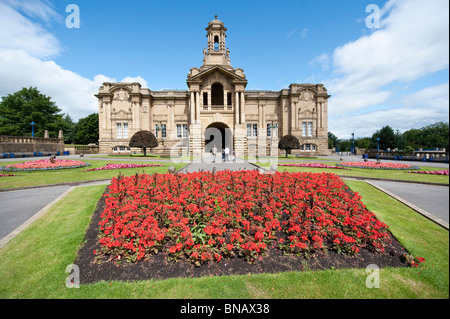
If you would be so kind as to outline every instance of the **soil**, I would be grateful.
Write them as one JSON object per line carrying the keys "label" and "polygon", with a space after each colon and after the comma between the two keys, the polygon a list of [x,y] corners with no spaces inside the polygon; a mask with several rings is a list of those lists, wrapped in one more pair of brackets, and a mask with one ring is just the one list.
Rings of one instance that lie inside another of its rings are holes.
{"label": "soil", "polygon": [[105,199],[103,196],[98,203],[85,236],[84,245],[79,249],[77,259],[74,263],[80,268],[80,283],[91,283],[102,281],[118,280],[123,281],[133,281],[154,279],[159,280],[178,277],[185,278],[207,276],[234,275],[272,273],[295,271],[354,268],[365,268],[370,264],[376,264],[379,268],[388,267],[407,267],[408,265],[400,259],[404,253],[409,254],[391,234],[391,243],[386,245],[384,253],[374,253],[362,247],[356,256],[342,255],[334,251],[318,252],[308,258],[301,256],[292,256],[284,255],[277,247],[269,247],[266,255],[256,261],[252,264],[240,258],[223,259],[219,262],[214,262],[198,267],[185,260],[179,260],[175,262],[167,261],[164,253],[158,253],[147,260],[131,263],[124,261],[120,265],[112,262],[106,262],[98,263],[95,259],[94,250],[99,250],[100,246],[98,239],[99,231],[100,214],[105,206]]}

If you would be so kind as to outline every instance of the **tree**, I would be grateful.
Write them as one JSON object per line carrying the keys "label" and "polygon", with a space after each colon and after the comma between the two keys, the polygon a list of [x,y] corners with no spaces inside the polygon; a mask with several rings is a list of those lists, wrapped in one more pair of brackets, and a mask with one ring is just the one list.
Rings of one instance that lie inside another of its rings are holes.
{"label": "tree", "polygon": [[371,148],[372,148],[372,142],[370,138],[368,137],[364,137],[362,138],[358,138],[355,142],[355,143],[358,148],[367,149],[367,150]]}
{"label": "tree", "polygon": [[338,139],[332,132],[328,132],[328,148],[331,149],[332,149],[337,146],[337,143]]}
{"label": "tree", "polygon": [[284,135],[280,140],[278,146],[279,149],[282,149],[286,150],[286,158],[288,157],[288,153],[290,153],[290,150],[294,149],[298,149],[300,148],[300,144],[299,139],[292,135]]}
{"label": "tree", "polygon": [[94,113],[84,118],[81,118],[75,126],[75,143],[80,144],[86,145],[90,143],[98,143],[99,137],[99,122],[98,113]]}
{"label": "tree", "polygon": [[50,98],[42,94],[35,88],[24,88],[17,92],[1,98],[0,107],[0,135],[23,136],[31,136],[32,129],[30,124],[33,120],[35,124],[35,136],[43,138],[45,129],[49,131],[49,136],[54,138],[58,137],[59,130],[64,130],[65,125],[61,111]]}
{"label": "tree", "polygon": [[379,143],[380,147],[380,150],[385,150],[388,148],[395,148],[396,146],[396,140],[395,136],[394,131],[389,125],[385,126],[380,130],[373,134],[372,139],[375,145],[377,144],[376,139],[378,138],[380,139]]}
{"label": "tree", "polygon": [[76,123],[74,123],[71,117],[67,114],[63,117],[63,122],[64,126],[63,130],[64,136],[64,143],[67,144],[71,144],[75,142],[75,133]]}
{"label": "tree", "polygon": [[142,148],[143,150],[144,156],[146,156],[146,149],[149,148],[153,148],[158,146],[158,142],[156,138],[152,132],[144,130],[143,130],[136,132],[131,138],[129,144],[130,147],[135,147]]}

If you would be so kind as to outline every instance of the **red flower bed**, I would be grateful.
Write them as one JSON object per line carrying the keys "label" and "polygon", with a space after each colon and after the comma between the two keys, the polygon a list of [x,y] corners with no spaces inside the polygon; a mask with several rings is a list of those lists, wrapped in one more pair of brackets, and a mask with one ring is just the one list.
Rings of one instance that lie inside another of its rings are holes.
{"label": "red flower bed", "polygon": [[387,226],[376,218],[362,203],[359,195],[348,190],[341,178],[334,174],[292,173],[260,174],[255,171],[241,171],[235,172],[223,171],[215,173],[203,172],[184,174],[144,174],[113,179],[106,197],[106,206],[100,217],[100,251],[94,252],[99,259],[125,260],[133,262],[146,259],[152,255],[162,251],[167,253],[169,258],[176,260],[184,257],[198,266],[205,263],[235,256],[241,257],[251,262],[266,253],[269,247],[276,247],[285,253],[308,255],[317,250],[333,250],[347,254],[357,254],[362,246],[377,252],[382,252],[389,237]]}
{"label": "red flower bed", "polygon": [[149,167],[154,167],[165,166],[161,164],[142,164],[122,163],[109,163],[102,167],[93,168],[89,169],[85,169],[85,171],[107,170],[118,169],[136,168]]}
{"label": "red flower bed", "polygon": [[409,169],[413,170],[420,169],[419,167],[413,166],[406,164],[400,163],[368,162],[343,162],[340,164],[336,164],[343,167],[361,168],[370,169],[379,169],[398,170],[402,170]]}
{"label": "red flower bed", "polygon": [[292,164],[279,164],[279,166],[296,167],[303,167],[318,168],[322,168],[341,169],[350,170],[352,169],[341,166],[335,166],[319,163],[296,163]]}
{"label": "red flower bed", "polygon": [[449,170],[443,169],[444,170],[432,171],[408,171],[407,173],[425,174],[432,175],[443,175],[448,176],[449,174]]}

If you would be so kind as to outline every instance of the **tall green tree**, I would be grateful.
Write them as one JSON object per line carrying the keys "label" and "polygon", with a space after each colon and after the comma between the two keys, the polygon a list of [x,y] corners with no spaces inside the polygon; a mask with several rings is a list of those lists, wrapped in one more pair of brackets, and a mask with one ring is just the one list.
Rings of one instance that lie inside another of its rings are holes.
{"label": "tall green tree", "polygon": [[57,105],[50,98],[40,93],[37,88],[29,87],[31,88],[24,88],[19,91],[1,98],[0,107],[0,135],[21,136],[31,136],[32,132],[31,122],[35,122],[35,137],[44,137],[44,130],[49,130],[49,137],[58,137],[58,133],[60,129],[64,129],[63,115]]}
{"label": "tall green tree", "polygon": [[332,149],[337,146],[337,143],[338,139],[336,135],[335,137],[335,134],[331,132],[328,132],[328,148],[331,149]]}
{"label": "tall green tree", "polygon": [[64,143],[67,144],[71,144],[75,142],[75,130],[76,124],[68,114],[67,114],[63,117],[64,129],[63,127],[64,137]]}
{"label": "tall green tree", "polygon": [[98,144],[99,136],[99,122],[98,113],[94,113],[84,118],[79,119],[78,123],[75,126],[75,144],[81,144],[86,145],[92,143]]}
{"label": "tall green tree", "polygon": [[376,138],[380,139],[379,143],[380,147],[380,150],[387,150],[385,149],[390,148],[392,149],[396,147],[396,139],[394,131],[389,125],[383,127],[379,130],[374,133],[372,137],[372,140],[376,146],[377,144]]}

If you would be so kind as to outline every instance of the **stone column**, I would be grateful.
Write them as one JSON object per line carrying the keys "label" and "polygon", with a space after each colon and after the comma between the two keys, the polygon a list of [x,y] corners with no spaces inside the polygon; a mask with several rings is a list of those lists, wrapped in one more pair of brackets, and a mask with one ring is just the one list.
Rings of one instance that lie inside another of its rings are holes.
{"label": "stone column", "polygon": [[192,90],[190,93],[190,122],[191,124],[194,123],[195,119],[195,108],[194,93]]}
{"label": "stone column", "polygon": [[196,108],[196,120],[199,124],[200,122],[200,100],[199,93],[198,89],[195,93],[196,101],[195,100]]}
{"label": "stone column", "polygon": [[296,116],[295,115],[295,106],[294,102],[291,101],[290,104],[290,114],[291,112],[290,121],[290,135],[295,129],[295,120]]}
{"label": "stone column", "polygon": [[297,108],[298,102],[294,102],[294,122],[295,120],[294,125],[294,127],[297,131],[298,127],[298,106]]}
{"label": "stone column", "polygon": [[240,122],[241,124],[245,124],[245,100],[244,91],[242,91],[240,95],[241,104],[240,115]]}
{"label": "stone column", "polygon": [[235,124],[239,124],[240,122],[240,118],[239,120],[240,114],[240,108],[239,97],[239,93],[237,90],[235,93],[235,99],[234,104],[235,110],[234,114],[235,118]]}

